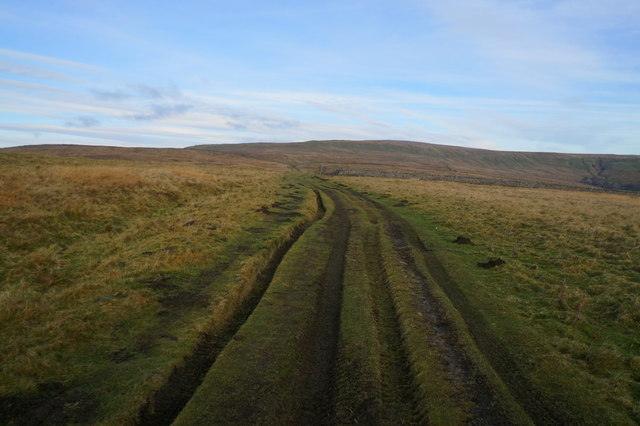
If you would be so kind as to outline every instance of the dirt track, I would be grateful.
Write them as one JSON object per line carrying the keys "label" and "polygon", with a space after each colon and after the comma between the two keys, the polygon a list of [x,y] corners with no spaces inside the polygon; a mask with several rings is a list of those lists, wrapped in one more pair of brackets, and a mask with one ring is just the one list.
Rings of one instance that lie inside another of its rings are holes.
{"label": "dirt track", "polygon": [[[329,205],[325,215],[293,240],[274,261],[260,291],[224,336],[207,336],[194,356],[197,371],[177,370],[173,379],[148,407],[143,410],[140,424],[420,424],[445,422],[475,424],[529,424],[531,420],[507,388],[514,386],[513,377],[507,377],[505,385],[489,366],[492,360],[478,364],[478,349],[471,357],[468,341],[460,337],[465,332],[434,292],[441,266],[430,273],[426,248],[404,221],[378,204],[357,193],[317,179],[315,186]],[[554,424],[554,417],[545,411],[541,417]],[[541,416],[528,412],[532,418]]]}

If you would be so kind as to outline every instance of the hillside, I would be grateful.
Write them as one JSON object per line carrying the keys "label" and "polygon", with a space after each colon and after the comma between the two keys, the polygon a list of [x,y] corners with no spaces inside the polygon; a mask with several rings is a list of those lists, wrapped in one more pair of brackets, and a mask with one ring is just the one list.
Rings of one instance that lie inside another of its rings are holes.
{"label": "hillside", "polygon": [[29,145],[0,149],[0,152],[10,153],[38,154],[58,157],[81,158],[96,160],[127,161],[188,164],[197,165],[222,166],[232,165],[277,168],[286,168],[281,164],[243,157],[229,153],[190,150],[171,148],[132,148],[108,146],[68,145]]}
{"label": "hillside", "polygon": [[339,168],[410,172],[520,180],[577,186],[593,186],[634,191],[640,191],[640,156],[625,155],[570,154],[496,151],[404,141],[346,141],[332,140],[291,143],[257,143],[214,145],[198,145],[187,149],[232,153],[256,159],[285,163],[298,168],[310,170],[323,166],[329,171]]}
{"label": "hillside", "polygon": [[258,143],[199,145],[182,149],[160,148],[129,148],[102,146],[64,145],[39,145],[5,148],[0,151],[42,154],[64,157],[76,157],[100,160],[146,161],[211,165],[242,165],[272,168],[293,168],[310,172],[322,171],[331,174],[402,175],[454,177],[458,179],[484,179],[491,183],[495,181],[513,181],[590,188],[595,187],[640,192],[640,156],[628,155],[542,153],[497,151],[403,141],[352,141],[330,140],[286,143]]}

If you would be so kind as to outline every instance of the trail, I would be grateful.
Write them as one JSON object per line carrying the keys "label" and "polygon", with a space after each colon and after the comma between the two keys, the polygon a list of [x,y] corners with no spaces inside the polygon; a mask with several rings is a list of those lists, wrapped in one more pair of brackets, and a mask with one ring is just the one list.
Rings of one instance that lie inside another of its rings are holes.
{"label": "trail", "polygon": [[340,321],[340,314],[344,267],[344,259],[351,226],[349,216],[341,199],[333,193],[329,193],[335,205],[335,236],[323,282],[320,289],[315,310],[315,318],[311,321],[305,334],[304,350],[308,357],[303,373],[296,388],[311,390],[305,395],[296,424],[327,424],[334,416],[333,398],[334,394],[334,376],[335,362]]}
{"label": "trail", "polygon": [[[263,275],[260,289],[222,335],[206,336],[184,368],[175,371],[169,383],[155,396],[155,411],[145,406],[139,424],[169,424],[184,425],[209,424],[423,424],[431,422],[441,400],[460,411],[455,418],[474,425],[508,425],[520,423],[486,376],[486,368],[475,363],[460,338],[460,330],[441,301],[433,292],[434,283],[422,243],[404,221],[375,202],[340,185],[316,179],[315,186],[326,206],[326,214],[296,236],[278,252]],[[430,390],[429,371],[434,371],[444,384],[440,395]]]}
{"label": "trail", "polygon": [[438,348],[440,358],[446,369],[447,374],[455,389],[459,392],[458,397],[461,401],[469,401],[473,403],[471,424],[504,425],[512,424],[506,418],[504,413],[500,412],[499,403],[492,391],[483,381],[460,345],[457,338],[455,328],[446,315],[443,308],[427,286],[427,279],[418,268],[409,248],[408,242],[399,225],[395,223],[389,223],[386,230],[391,239],[407,270],[421,283],[422,294],[416,294],[420,313],[433,331],[432,340],[434,346]]}
{"label": "trail", "polygon": [[[257,306],[268,287],[279,264],[288,251],[306,230],[310,224],[296,228],[288,241],[278,248],[264,269],[259,275],[254,287],[252,296],[241,306],[227,325],[216,334],[208,333],[202,335],[193,352],[186,358],[181,366],[174,369],[166,384],[155,392],[150,402],[142,406],[140,412],[137,424],[152,426],[170,425],[184,407],[199,386],[219,354],[238,331]],[[315,220],[320,220],[325,213],[325,209],[317,191],[318,214]]]}

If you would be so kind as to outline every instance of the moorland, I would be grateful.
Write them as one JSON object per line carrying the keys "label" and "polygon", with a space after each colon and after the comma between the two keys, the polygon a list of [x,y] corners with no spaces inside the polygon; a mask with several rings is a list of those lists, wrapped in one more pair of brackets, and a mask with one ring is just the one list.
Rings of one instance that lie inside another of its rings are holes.
{"label": "moorland", "polygon": [[4,424],[323,424],[636,424],[640,417],[640,156],[499,152],[396,141],[315,141],[306,143],[211,145],[180,149],[157,149],[43,145],[0,150],[0,422]]}

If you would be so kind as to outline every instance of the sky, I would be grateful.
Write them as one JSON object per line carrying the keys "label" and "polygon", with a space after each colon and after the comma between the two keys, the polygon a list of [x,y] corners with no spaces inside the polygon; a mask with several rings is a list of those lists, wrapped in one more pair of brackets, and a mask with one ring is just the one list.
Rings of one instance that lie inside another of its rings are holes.
{"label": "sky", "polygon": [[185,147],[199,144],[344,139],[381,139],[408,140],[497,150],[590,153],[640,154],[640,0],[322,0],[224,0],[140,1],[88,0],[3,0],[0,4],[0,147],[39,144],[76,144],[155,147]]}

